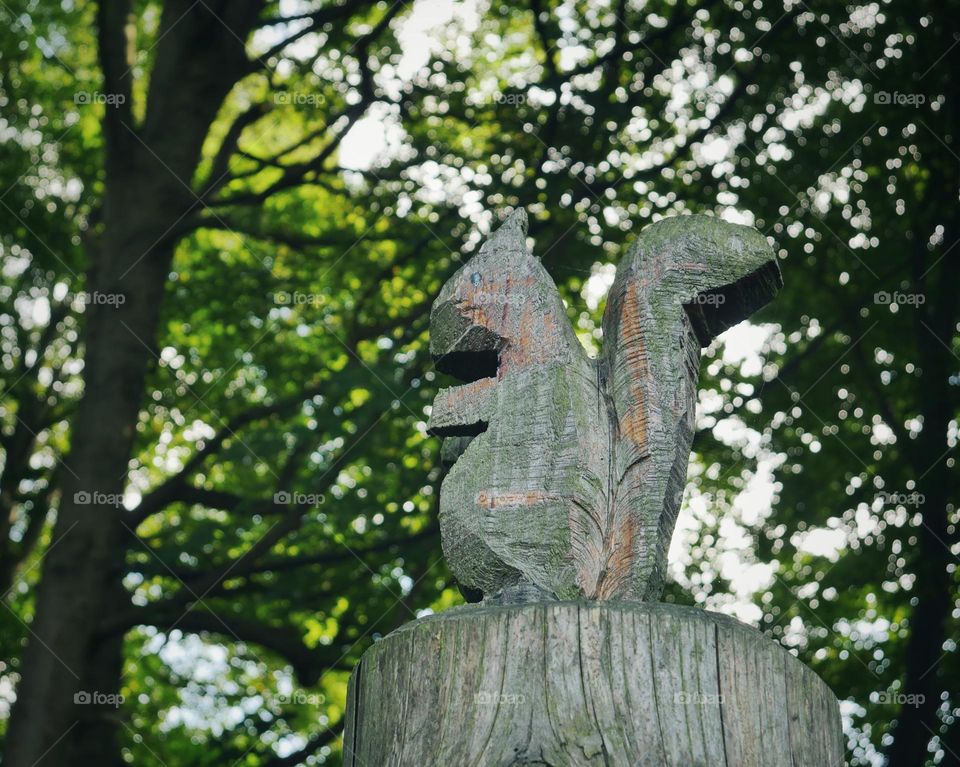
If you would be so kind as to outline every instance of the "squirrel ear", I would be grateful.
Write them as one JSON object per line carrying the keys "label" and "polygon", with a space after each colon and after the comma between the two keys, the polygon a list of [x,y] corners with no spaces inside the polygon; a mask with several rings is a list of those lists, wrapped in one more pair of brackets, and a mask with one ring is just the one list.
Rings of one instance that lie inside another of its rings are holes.
{"label": "squirrel ear", "polygon": [[523,207],[517,207],[506,217],[500,229],[505,229],[509,227],[518,228],[524,237],[528,232],[529,221],[527,213]]}
{"label": "squirrel ear", "polygon": [[495,251],[508,252],[517,252],[529,255],[526,246],[526,237],[528,229],[528,220],[527,213],[522,207],[518,207],[504,219],[503,223],[497,228],[483,244],[480,250],[481,253],[489,253]]}

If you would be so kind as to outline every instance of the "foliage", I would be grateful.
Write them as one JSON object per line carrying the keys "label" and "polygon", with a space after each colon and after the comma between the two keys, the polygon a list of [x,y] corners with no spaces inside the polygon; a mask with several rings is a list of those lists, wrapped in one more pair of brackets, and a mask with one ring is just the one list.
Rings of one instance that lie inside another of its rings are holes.
{"label": "foliage", "polygon": [[[600,305],[586,303],[642,225],[663,216],[699,209],[752,223],[777,241],[786,289],[763,315],[762,364],[717,344],[708,351],[684,536],[670,597],[734,610],[734,595],[755,601],[754,619],[822,674],[845,703],[851,762],[913,765],[929,744],[932,765],[957,759],[956,555],[957,323],[957,192],[955,4],[891,3],[844,7],[829,3],[718,2],[450,4],[450,17],[432,28],[429,60],[411,30],[444,5],[354,2],[341,5],[263,4],[246,45],[252,65],[218,105],[188,186],[197,202],[165,219],[176,241],[155,336],[138,338],[151,359],[126,480],[125,605],[104,618],[104,631],[125,633],[121,746],[133,764],[265,764],[291,752],[332,764],[347,673],[370,641],[427,608],[440,609],[460,599],[441,560],[434,505],[442,469],[424,415],[438,384],[425,348],[429,303],[445,279],[490,230],[495,212],[524,204],[531,214],[531,237],[559,286],[585,344],[597,348]],[[5,685],[16,686],[44,552],[51,535],[84,370],[81,335],[105,230],[106,138],[120,107],[107,104],[93,8],[18,0],[0,9],[0,99],[4,100],[0,162],[11,187],[0,192],[3,472],[0,476],[0,561]],[[158,62],[178,33],[161,20],[177,3],[136,2],[131,8],[130,126],[145,135],[151,108],[186,109],[155,90]],[[373,164],[352,167],[344,139],[365,115],[376,115],[397,146]],[[730,558],[760,567],[755,596],[731,583]],[[208,16],[184,22],[212,38],[226,33]],[[771,496],[748,502],[764,475],[773,483]],[[922,706],[898,705],[897,692],[926,695]]]}

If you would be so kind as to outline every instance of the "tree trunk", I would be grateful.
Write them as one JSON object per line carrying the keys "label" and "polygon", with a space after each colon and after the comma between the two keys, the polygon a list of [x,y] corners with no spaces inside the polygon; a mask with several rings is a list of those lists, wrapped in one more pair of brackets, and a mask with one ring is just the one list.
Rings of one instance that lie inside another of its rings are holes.
{"label": "tree trunk", "polygon": [[459,608],[409,624],[373,646],[363,657],[351,680],[346,711],[345,765],[605,765],[771,767],[835,767],[844,761],[837,701],[825,684],[779,645],[733,619],[696,609],[658,603],[554,603]]}
{"label": "tree trunk", "polygon": [[937,350],[930,349],[924,362],[924,385],[927,404],[923,412],[923,431],[916,445],[916,458],[913,468],[918,481],[916,492],[925,499],[919,510],[924,520],[917,532],[920,541],[916,557],[916,578],[913,588],[917,601],[909,620],[910,635],[906,646],[904,683],[900,691],[902,702],[894,727],[894,740],[888,752],[888,767],[912,767],[923,764],[931,757],[927,745],[940,728],[938,710],[941,705],[940,693],[951,686],[943,677],[940,666],[945,657],[944,645],[948,637],[948,624],[954,598],[954,586],[949,567],[956,560],[949,548],[957,535],[948,522],[956,500],[956,470],[947,464],[952,454],[945,450],[948,428],[954,412],[949,382],[949,360]]}
{"label": "tree trunk", "polygon": [[72,425],[70,455],[65,459],[60,507],[38,588],[36,614],[30,629],[30,639],[20,664],[22,676],[8,731],[4,767],[32,767],[42,757],[44,767],[78,764],[72,755],[84,729],[77,724],[82,710],[73,698],[77,693],[106,697],[118,693],[119,677],[105,690],[83,690],[81,685],[93,678],[104,684],[104,676],[87,668],[90,659],[102,656],[96,644],[98,624],[106,614],[117,609],[116,599],[124,562],[125,534],[121,501],[143,392],[146,371],[152,359],[159,310],[172,253],[172,244],[161,239],[171,219],[155,199],[149,173],[137,173],[108,191],[104,236],[95,274],[91,274],[85,342],[85,391]]}
{"label": "tree trunk", "polygon": [[[83,705],[77,704],[76,716],[78,724],[73,733],[74,764],[102,767],[126,767],[120,752],[118,739],[123,721],[123,700],[119,693],[122,679],[124,634],[116,634],[109,637],[95,640],[93,644],[91,654],[86,663],[87,667],[82,688],[89,702]],[[97,691],[101,694],[94,700],[91,691]]]}
{"label": "tree trunk", "polygon": [[[915,400],[920,406],[923,428],[914,446],[912,469],[917,491],[925,500],[918,510],[922,515],[922,525],[915,531],[920,543],[913,555],[916,578],[911,592],[916,604],[910,616],[903,685],[898,691],[904,699],[893,728],[893,741],[887,752],[889,767],[916,767],[932,758],[927,746],[933,737],[941,735],[941,693],[957,687],[941,673],[952,613],[956,600],[955,575],[950,571],[957,561],[951,549],[959,541],[956,525],[951,523],[960,495],[954,452],[949,449],[948,433],[960,407],[960,395],[952,382],[957,362],[950,349],[958,327],[960,259],[948,253],[960,240],[960,219],[953,208],[942,209],[938,202],[955,196],[960,183],[957,163],[933,164],[924,187],[926,204],[914,228],[932,233],[938,225],[944,226],[941,255],[928,254],[925,247],[919,247],[912,262],[916,290],[922,290],[926,301],[916,309],[914,324],[916,352],[923,369],[914,386]],[[938,142],[956,142],[946,129],[960,120],[960,105],[953,99],[946,107],[946,115],[930,129]],[[960,64],[960,51],[951,47],[943,54],[942,71],[955,71]],[[955,38],[957,32],[953,17],[946,15],[941,33],[945,42]],[[948,750],[944,763],[960,764],[960,756]],[[914,23],[920,25],[922,11],[917,8]],[[937,259],[928,266],[927,256]]]}
{"label": "tree trunk", "polygon": [[[123,104],[105,112],[105,191],[102,238],[92,259],[87,286],[92,299],[86,313],[84,394],[71,425],[71,451],[65,462],[58,516],[43,567],[29,643],[20,662],[21,678],[6,738],[5,767],[33,767],[42,758],[44,767],[84,764],[79,752],[92,753],[92,740],[114,741],[117,720],[101,718],[90,728],[90,710],[73,701],[76,693],[109,697],[119,692],[122,657],[119,644],[100,646],[99,623],[118,608],[128,535],[121,503],[148,367],[154,357],[159,313],[177,237],[176,226],[198,202],[192,188],[204,140],[221,104],[234,83],[251,69],[244,46],[263,4],[262,0],[212,0],[208,3],[174,0],[164,3],[143,124],[134,126],[131,48],[124,28],[131,9],[129,0],[103,0],[98,4],[99,52],[106,90],[127,96]],[[85,684],[102,685],[110,689],[83,690]]]}

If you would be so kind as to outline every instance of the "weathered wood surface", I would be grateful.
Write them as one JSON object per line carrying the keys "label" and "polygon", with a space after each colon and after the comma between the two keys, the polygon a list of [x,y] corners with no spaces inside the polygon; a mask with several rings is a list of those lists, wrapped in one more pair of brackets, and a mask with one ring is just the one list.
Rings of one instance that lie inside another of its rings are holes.
{"label": "weathered wood surface", "polygon": [[581,765],[654,767],[843,767],[839,711],[833,694],[819,678],[776,643],[737,621],[693,608],[647,603],[550,602],[537,604],[468,606],[410,623],[370,648],[353,674],[348,695],[344,749],[347,767],[454,765],[461,766],[536,765],[558,767]]}
{"label": "weathered wood surface", "polygon": [[666,219],[645,229],[619,265],[604,317],[604,352],[599,360],[590,360],[573,332],[555,284],[539,261],[526,251],[526,215],[519,209],[443,287],[431,316],[431,349],[438,367],[466,383],[440,392],[435,401],[429,428],[447,438],[442,457],[453,464],[441,488],[440,519],[445,556],[465,593],[505,602],[539,601],[544,599],[655,600],[660,595],[667,552],[681,499],[693,433],[700,347],[769,301],[781,284],[774,254],[761,233],[705,215]]}

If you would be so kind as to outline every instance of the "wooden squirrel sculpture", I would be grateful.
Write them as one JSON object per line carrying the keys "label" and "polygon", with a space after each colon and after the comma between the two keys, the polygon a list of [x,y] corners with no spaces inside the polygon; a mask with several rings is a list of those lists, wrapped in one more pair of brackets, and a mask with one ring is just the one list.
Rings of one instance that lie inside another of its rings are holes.
{"label": "wooden squirrel sculpture", "polygon": [[765,238],[753,229],[702,215],[668,218],[646,227],[618,267],[603,319],[603,353],[591,360],[573,333],[556,286],[538,259],[526,252],[526,213],[519,208],[445,284],[432,309],[430,347],[438,368],[465,383],[438,392],[428,427],[444,439],[443,456],[453,464],[441,486],[440,521],[445,557],[467,597],[513,602],[548,599],[657,600],[662,589],[667,553],[682,495],[693,434],[700,350],[718,334],[769,302],[782,284],[775,257]]}

